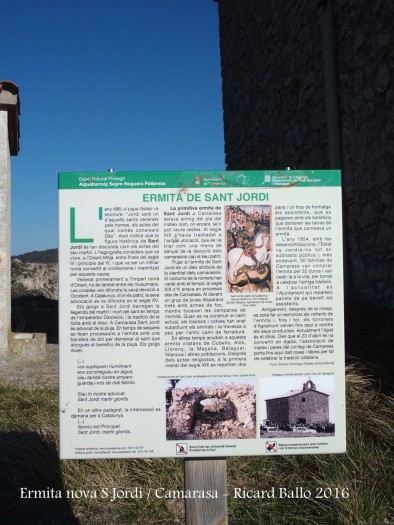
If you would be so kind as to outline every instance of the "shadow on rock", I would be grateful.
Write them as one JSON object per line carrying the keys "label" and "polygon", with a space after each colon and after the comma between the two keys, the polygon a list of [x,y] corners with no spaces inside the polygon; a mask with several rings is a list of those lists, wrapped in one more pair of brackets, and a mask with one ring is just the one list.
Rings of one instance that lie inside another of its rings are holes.
{"label": "shadow on rock", "polygon": [[359,299],[354,299],[345,302],[346,351],[347,355],[347,364],[351,363],[355,360],[368,366],[374,380],[376,388],[389,395],[394,392],[393,374],[394,360],[394,355],[392,350],[394,334],[394,310],[379,310],[370,302],[364,302]]}
{"label": "shadow on rock", "polygon": [[15,332],[39,332],[46,333],[48,343],[58,344],[58,301],[47,298],[41,295],[26,295],[12,298],[12,330]]}
{"label": "shadow on rock", "polygon": [[79,521],[74,515],[70,504],[66,497],[62,482],[59,457],[55,445],[34,432],[11,432],[9,433],[0,433],[0,521],[1,525],[80,525]]}

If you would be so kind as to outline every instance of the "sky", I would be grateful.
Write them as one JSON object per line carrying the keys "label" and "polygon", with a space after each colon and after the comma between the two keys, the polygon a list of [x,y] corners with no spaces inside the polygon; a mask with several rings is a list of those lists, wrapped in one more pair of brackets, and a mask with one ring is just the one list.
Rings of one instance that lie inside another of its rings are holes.
{"label": "sky", "polygon": [[2,41],[0,49],[0,80],[10,80],[18,85],[21,105],[20,126],[20,155],[11,158],[12,210],[12,254],[17,255],[32,251],[58,247],[58,211],[57,172],[99,171],[170,170],[220,170],[225,169],[220,62],[218,8],[214,0],[35,0],[13,0],[2,4]]}

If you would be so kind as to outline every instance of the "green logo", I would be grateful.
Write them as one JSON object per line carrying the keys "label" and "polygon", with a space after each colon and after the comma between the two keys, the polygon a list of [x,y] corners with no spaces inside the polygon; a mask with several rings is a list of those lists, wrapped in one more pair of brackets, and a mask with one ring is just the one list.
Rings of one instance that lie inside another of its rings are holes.
{"label": "green logo", "polygon": [[[70,208],[70,243],[93,243],[95,239],[91,238],[77,238],[76,235],[76,211],[74,207]],[[103,216],[103,211],[102,207],[99,207],[99,220],[102,220]]]}

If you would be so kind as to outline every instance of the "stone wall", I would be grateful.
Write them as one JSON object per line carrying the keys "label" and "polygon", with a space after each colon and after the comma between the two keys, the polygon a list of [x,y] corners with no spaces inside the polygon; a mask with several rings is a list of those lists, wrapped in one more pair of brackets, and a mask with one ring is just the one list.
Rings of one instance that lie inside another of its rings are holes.
{"label": "stone wall", "polygon": [[266,400],[267,414],[267,419],[275,424],[284,424],[282,425],[290,424],[289,405],[288,398],[278,398],[274,399]]}
{"label": "stone wall", "polygon": [[8,338],[11,327],[11,301],[10,248],[10,153],[8,143],[8,116],[7,111],[0,110],[0,361],[6,358],[8,351]]}
{"label": "stone wall", "polygon": [[347,243],[352,269],[352,278],[355,288],[369,299],[374,299],[381,305],[394,309],[394,274],[392,262],[393,257],[394,219],[393,199],[394,195],[394,118],[393,113],[394,97],[393,74],[394,58],[393,31],[394,3],[377,0],[373,2],[348,0],[335,3],[335,12],[338,29],[338,70],[342,140],[342,149],[345,183],[344,190],[347,224]]}
{"label": "stone wall", "polygon": [[286,397],[266,400],[267,410],[267,418],[276,424],[289,425],[296,424],[299,419],[305,419],[306,424],[329,423],[329,414],[328,395],[316,391],[310,390],[295,395]]}
{"label": "stone wall", "polygon": [[[238,438],[256,438],[256,406],[255,391],[253,385],[230,383],[232,384],[200,388],[195,387],[185,388],[175,388],[172,392],[172,402],[167,414],[167,439],[215,439]],[[210,423],[208,418],[204,416],[201,400],[215,399],[228,401],[226,409],[218,409],[217,413],[211,410]]]}
{"label": "stone wall", "polygon": [[[283,169],[290,165],[300,169],[329,168],[327,123],[321,27],[321,6],[328,2],[305,0],[294,2],[275,2],[267,0],[218,0],[220,28],[226,161],[228,169]],[[334,37],[336,41],[337,92],[339,101],[340,136],[343,167],[347,265],[350,291],[382,308],[394,309],[394,273],[392,269],[394,225],[393,192],[394,121],[393,112],[393,67],[394,61],[392,21],[394,17],[394,3],[377,0],[343,0],[332,2],[334,19]]]}
{"label": "stone wall", "polygon": [[290,422],[297,422],[298,419],[305,419],[306,424],[327,423],[329,422],[328,396],[319,392],[310,390],[294,396],[289,397],[289,418]]}

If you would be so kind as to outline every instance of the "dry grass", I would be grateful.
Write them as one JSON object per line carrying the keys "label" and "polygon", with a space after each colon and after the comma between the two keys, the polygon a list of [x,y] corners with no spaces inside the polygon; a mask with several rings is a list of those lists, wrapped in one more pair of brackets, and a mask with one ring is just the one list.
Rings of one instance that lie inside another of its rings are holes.
{"label": "dry grass", "polygon": [[[394,442],[393,416],[394,400],[373,389],[372,382],[358,366],[347,367],[347,454],[270,457],[236,457],[228,459],[228,483],[230,495],[235,487],[264,490],[274,487],[278,496],[279,487],[291,488],[302,487],[315,495],[318,487],[326,490],[326,498],[307,498],[239,499],[229,498],[229,524],[234,525],[264,524],[269,525],[382,525],[394,522],[392,452],[391,447]],[[0,431],[4,433],[15,432],[21,435],[27,432],[37,432],[38,440],[34,446],[23,447],[23,440],[13,439],[20,476],[12,479],[11,487],[39,484],[37,472],[42,474],[41,485],[57,484],[65,491],[90,490],[84,496],[67,499],[64,506],[55,511],[69,517],[61,523],[74,523],[68,504],[83,525],[138,525],[142,523],[152,525],[172,525],[184,523],[183,500],[166,500],[147,496],[149,489],[161,487],[174,490],[183,489],[183,464],[181,459],[84,460],[59,462],[56,452],[58,437],[58,411],[57,392],[50,389],[22,390],[12,387],[0,387]],[[137,488],[142,491],[142,497],[111,501],[112,487],[132,490]],[[4,498],[4,487],[12,477],[8,472],[1,477],[0,498]],[[5,458],[0,449],[0,466],[6,467]],[[108,497],[103,497],[102,489],[108,489]],[[37,523],[31,520],[23,523]],[[29,504],[36,505],[32,499]]]}

